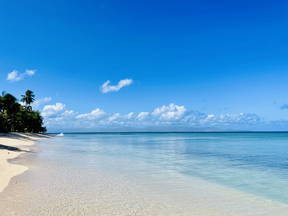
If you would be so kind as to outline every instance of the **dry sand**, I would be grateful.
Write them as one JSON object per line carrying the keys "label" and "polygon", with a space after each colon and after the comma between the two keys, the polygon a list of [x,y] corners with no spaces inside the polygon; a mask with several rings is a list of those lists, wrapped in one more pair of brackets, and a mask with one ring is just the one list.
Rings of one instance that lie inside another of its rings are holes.
{"label": "dry sand", "polygon": [[2,192],[9,183],[11,179],[12,178],[24,172],[28,169],[27,167],[10,163],[9,160],[13,159],[26,152],[29,152],[29,146],[33,145],[36,140],[43,138],[47,138],[49,136],[45,135],[32,134],[14,133],[11,133],[7,134],[0,134],[0,192]]}

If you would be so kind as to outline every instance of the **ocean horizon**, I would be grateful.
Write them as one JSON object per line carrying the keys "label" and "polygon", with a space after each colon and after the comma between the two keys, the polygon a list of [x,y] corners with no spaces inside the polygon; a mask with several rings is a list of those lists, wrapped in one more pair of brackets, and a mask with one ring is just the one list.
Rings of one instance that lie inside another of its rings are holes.
{"label": "ocean horizon", "polygon": [[68,132],[62,131],[52,132],[48,132],[45,134],[55,135],[62,134],[60,133],[67,134],[107,134],[112,133],[110,134],[132,133],[136,133],[134,134],[141,133],[288,133],[288,130],[274,130],[276,131],[270,130],[255,130],[257,131],[251,130],[239,130],[231,131],[227,130],[211,131],[187,131],[145,131],[139,130],[141,131],[87,131],[83,132],[79,131]]}
{"label": "ocean horizon", "polygon": [[1,85],[0,104],[0,216],[276,216],[288,216],[288,204],[288,47],[286,30],[288,25],[288,1],[267,0],[223,1],[130,0],[126,1],[108,0],[95,1],[87,0],[57,0],[43,1],[30,0],[26,1],[1,1],[0,14],[1,49],[0,56]]}

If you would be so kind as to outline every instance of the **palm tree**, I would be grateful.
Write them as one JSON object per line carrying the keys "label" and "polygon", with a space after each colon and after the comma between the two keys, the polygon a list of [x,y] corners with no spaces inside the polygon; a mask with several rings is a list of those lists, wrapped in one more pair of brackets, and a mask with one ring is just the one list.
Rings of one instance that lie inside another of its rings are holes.
{"label": "palm tree", "polygon": [[21,104],[17,103],[17,99],[12,95],[8,93],[3,92],[1,98],[1,107],[0,105],[1,111],[1,116],[3,123],[6,122],[6,124],[7,128],[11,131],[13,131],[15,130],[16,118],[16,113],[20,111],[20,105]]}
{"label": "palm tree", "polygon": [[21,101],[25,104],[25,106],[21,105],[13,95],[2,91],[2,96],[0,93],[0,132],[22,132],[41,133],[46,131],[46,129],[43,125],[43,119],[39,111],[33,111],[31,105],[35,99],[35,96],[33,92],[28,89],[22,97]]}
{"label": "palm tree", "polygon": [[25,103],[25,104],[27,108],[27,110],[31,111],[32,109],[33,108],[29,105],[35,101],[35,96],[33,92],[34,91],[28,90],[25,92],[25,95],[22,95],[22,97],[21,102]]}
{"label": "palm tree", "polygon": [[17,111],[19,107],[17,103],[17,98],[12,95],[8,93],[3,92],[2,95],[1,99],[1,103],[3,107],[9,114],[17,112]]}

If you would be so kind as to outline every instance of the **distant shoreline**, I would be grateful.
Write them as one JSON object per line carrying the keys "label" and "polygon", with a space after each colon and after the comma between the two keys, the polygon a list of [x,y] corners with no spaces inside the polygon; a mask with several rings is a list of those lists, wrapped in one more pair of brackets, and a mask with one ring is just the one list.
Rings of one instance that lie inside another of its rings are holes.
{"label": "distant shoreline", "polygon": [[288,131],[119,131],[111,132],[107,131],[99,132],[80,132],[74,131],[76,132],[48,132],[47,135],[56,135],[60,133],[69,134],[117,134],[121,133],[125,134],[134,133],[152,133],[150,134],[157,133],[288,133]]}

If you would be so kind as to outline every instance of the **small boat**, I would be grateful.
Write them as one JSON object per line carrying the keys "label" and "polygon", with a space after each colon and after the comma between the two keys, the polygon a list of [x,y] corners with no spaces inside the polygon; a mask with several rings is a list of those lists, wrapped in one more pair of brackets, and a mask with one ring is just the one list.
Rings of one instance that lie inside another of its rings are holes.
{"label": "small boat", "polygon": [[64,136],[64,133],[60,133],[55,136]]}

